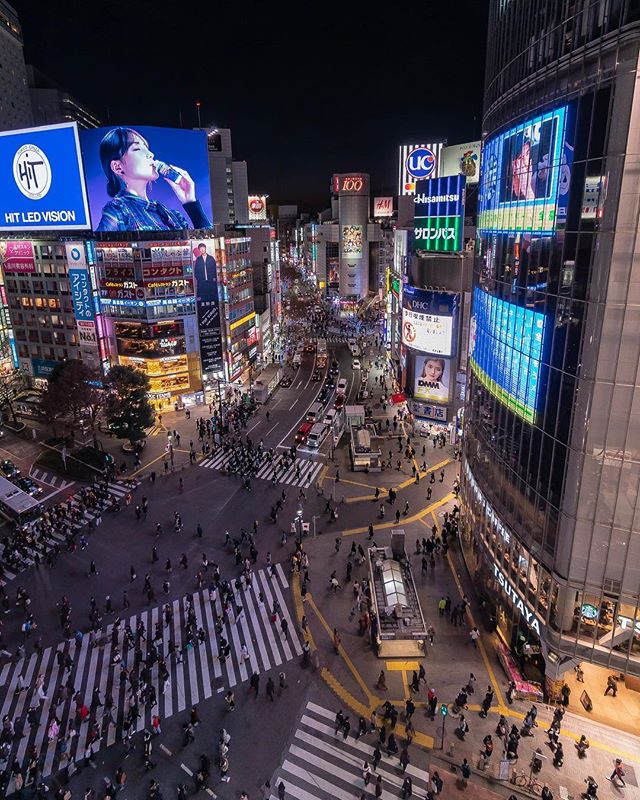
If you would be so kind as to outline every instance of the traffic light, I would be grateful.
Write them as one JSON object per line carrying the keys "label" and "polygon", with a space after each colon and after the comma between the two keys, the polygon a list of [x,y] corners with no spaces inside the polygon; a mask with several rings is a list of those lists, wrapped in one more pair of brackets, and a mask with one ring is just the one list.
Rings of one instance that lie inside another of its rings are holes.
{"label": "traffic light", "polygon": [[443,717],[446,717],[448,714],[448,706],[445,704],[441,704],[440,708],[440,712]]}

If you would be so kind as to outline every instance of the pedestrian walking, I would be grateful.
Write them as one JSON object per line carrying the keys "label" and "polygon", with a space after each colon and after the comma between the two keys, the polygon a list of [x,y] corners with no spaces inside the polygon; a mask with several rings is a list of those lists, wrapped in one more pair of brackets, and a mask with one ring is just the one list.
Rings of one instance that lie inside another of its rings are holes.
{"label": "pedestrian walking", "polygon": [[478,631],[477,627],[474,626],[471,630],[469,634],[472,644],[475,650],[477,647],[477,640],[479,639],[480,635],[479,631]]}
{"label": "pedestrian walking", "polygon": [[267,681],[266,688],[266,695],[273,703],[274,699],[275,687],[273,680],[271,676],[269,676]]}

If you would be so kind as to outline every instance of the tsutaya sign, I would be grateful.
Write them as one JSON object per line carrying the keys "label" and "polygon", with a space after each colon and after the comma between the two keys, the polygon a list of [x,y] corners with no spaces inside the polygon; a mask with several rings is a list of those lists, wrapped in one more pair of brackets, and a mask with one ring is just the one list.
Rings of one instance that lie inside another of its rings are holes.
{"label": "tsutaya sign", "polygon": [[494,574],[503,592],[507,597],[512,605],[518,609],[525,620],[528,626],[540,636],[541,635],[540,622],[533,611],[527,606],[513,585],[500,569],[497,564],[493,563]]}

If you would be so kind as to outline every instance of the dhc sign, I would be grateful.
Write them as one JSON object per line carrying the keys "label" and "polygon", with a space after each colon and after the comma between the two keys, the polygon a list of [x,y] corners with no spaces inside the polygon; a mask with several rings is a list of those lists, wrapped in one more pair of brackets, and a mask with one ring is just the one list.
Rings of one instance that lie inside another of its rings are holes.
{"label": "dhc sign", "polygon": [[493,563],[494,574],[503,592],[507,597],[512,605],[517,608],[525,620],[528,626],[540,636],[541,632],[540,627],[540,623],[534,612],[526,605],[515,588],[504,574],[499,568],[497,564]]}
{"label": "dhc sign", "polygon": [[430,177],[433,173],[437,165],[436,157],[432,150],[426,147],[421,147],[415,149],[408,154],[406,162],[406,169],[409,174],[416,179],[425,179]]}

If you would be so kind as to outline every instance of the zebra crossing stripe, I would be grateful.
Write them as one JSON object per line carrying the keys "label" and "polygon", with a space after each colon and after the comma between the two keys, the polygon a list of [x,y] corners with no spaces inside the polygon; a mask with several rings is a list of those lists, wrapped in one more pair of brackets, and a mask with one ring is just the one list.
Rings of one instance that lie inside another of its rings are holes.
{"label": "zebra crossing stripe", "polygon": [[[301,651],[300,643],[291,622],[291,616],[282,596],[281,585],[288,585],[283,570],[277,568],[273,577],[264,570],[256,571],[253,585],[237,597],[243,612],[225,624],[223,632],[231,645],[231,653],[222,667],[217,656],[217,640],[214,627],[214,611],[206,590],[193,594],[195,620],[209,631],[204,643],[186,651],[182,660],[170,661],[170,681],[164,693],[160,685],[157,690],[158,714],[166,718],[213,694],[212,675],[222,678],[226,687],[247,679],[251,671],[261,672],[261,664],[267,670],[279,665]],[[123,623],[115,640],[111,639],[113,624],[107,626],[103,645],[90,645],[90,636],[84,636],[79,646],[74,641],[46,649],[42,653],[5,666],[0,673],[3,718],[8,713],[12,718],[23,717],[29,704],[37,706],[33,686],[35,676],[42,673],[48,699],[37,708],[39,726],[27,726],[16,755],[22,760],[35,744],[45,765],[45,776],[57,768],[56,741],[48,742],[48,727],[52,714],[58,715],[62,727],[75,716],[75,702],[71,696],[60,709],[53,703],[68,671],[58,664],[57,651],[72,656],[73,663],[69,676],[84,704],[90,707],[94,689],[98,686],[102,702],[109,692],[114,700],[113,716],[121,717],[127,709],[129,694],[126,683],[119,680],[120,667],[111,663],[115,643],[124,653],[122,665],[134,658],[134,649],[124,650],[125,631]],[[164,623],[162,604],[122,620],[134,630],[138,621],[144,622],[146,637],[138,643],[145,659],[150,649],[156,623]],[[266,606],[257,601],[261,590],[268,606],[277,598],[290,627],[285,641],[280,635],[279,627],[271,623]],[[69,746],[69,760],[82,760],[92,724],[80,725]],[[186,611],[185,598],[173,601],[173,630],[176,649],[180,652],[182,645],[182,628]],[[93,744],[94,752],[113,743],[121,737],[115,726],[108,722],[101,739]],[[140,703],[140,715],[134,729],[141,732],[148,725],[156,707]],[[163,653],[167,652],[171,629],[163,624],[162,633]],[[21,673],[28,687],[17,696],[15,690]],[[245,642],[250,656],[242,664],[241,647]],[[154,664],[152,675],[155,684],[160,671]],[[99,721],[105,717],[101,710],[90,718]]]}
{"label": "zebra crossing stripe", "polygon": [[[352,800],[354,787],[363,786],[362,767],[365,760],[371,762],[374,746],[350,736],[346,740],[335,734],[335,712],[309,701],[285,755],[282,765],[272,780],[272,786],[277,787],[281,779],[285,785],[287,795],[300,800],[320,800],[328,796],[342,800]],[[398,757],[384,756],[374,773],[383,779],[382,800],[396,800],[401,789],[405,775],[412,775],[414,792],[428,792],[428,773],[410,764],[403,774],[398,774]],[[369,791],[374,789],[370,784]]]}
{"label": "zebra crossing stripe", "polygon": [[[307,488],[311,485],[323,466],[323,462],[297,457],[294,461],[283,473],[279,466],[281,462],[279,460],[275,462],[264,461],[257,469],[255,477],[264,480],[272,480],[274,476],[274,467],[279,477],[277,482]],[[200,467],[212,469],[224,469],[231,459],[231,453],[221,453],[214,457],[205,459],[199,463]]]}
{"label": "zebra crossing stripe", "polygon": [[[212,693],[210,680],[206,680],[205,676],[207,676],[209,672],[207,658],[207,651],[205,647],[199,647],[201,674],[203,677],[203,690],[204,698],[208,700]],[[196,617],[196,622],[199,627],[204,627],[202,613],[200,604],[201,598],[199,594],[194,594],[194,609]]]}
{"label": "zebra crossing stripe", "polygon": [[[173,601],[173,614],[174,640],[177,654],[180,654],[182,650],[181,622],[180,603],[178,599]],[[186,706],[185,697],[184,674],[184,670],[178,670],[176,683],[177,699],[177,708],[178,712],[183,711]],[[184,655],[182,659],[184,662]]]}
{"label": "zebra crossing stripe", "polygon": [[[335,713],[318,705],[311,701],[309,701],[306,706],[307,710],[330,721],[329,725],[322,723],[307,715],[303,715],[301,722],[309,727],[334,739],[335,735],[334,730]],[[373,752],[374,748],[361,741],[349,738],[349,744],[358,750],[366,756],[370,756]],[[418,779],[423,775],[422,771],[410,764],[406,768],[407,773]]]}
{"label": "zebra crossing stripe", "polygon": [[287,579],[284,573],[281,563],[276,563],[276,571],[284,588],[288,588],[289,584]]}
{"label": "zebra crossing stripe", "polygon": [[289,634],[293,643],[294,648],[297,655],[302,655],[302,648],[300,644],[299,639],[295,631],[296,630],[283,596],[277,583],[274,580],[273,584],[273,588],[278,600],[284,616],[287,621]]}
{"label": "zebra crossing stripe", "polygon": [[[266,602],[259,606],[259,610],[264,622],[271,651],[275,666],[279,666],[282,662],[279,650],[276,643],[274,633],[274,627],[278,624],[271,622],[270,616],[265,603],[268,603],[270,609],[273,607],[270,594],[266,595],[263,593]],[[255,577],[252,588],[253,592],[257,595],[261,592],[263,587],[258,587],[258,576]],[[278,629],[275,630],[279,633]]]}

